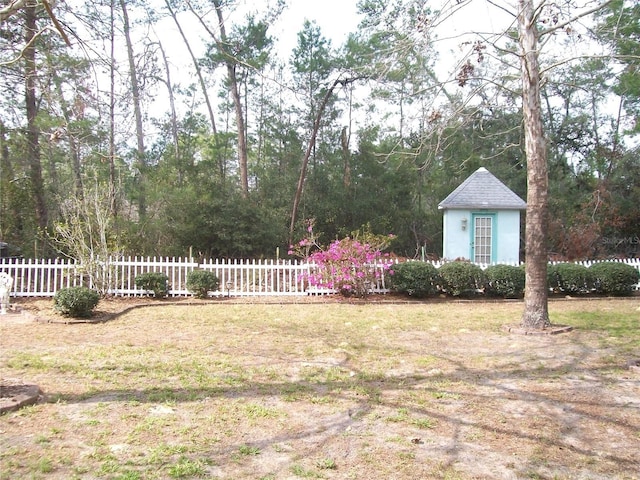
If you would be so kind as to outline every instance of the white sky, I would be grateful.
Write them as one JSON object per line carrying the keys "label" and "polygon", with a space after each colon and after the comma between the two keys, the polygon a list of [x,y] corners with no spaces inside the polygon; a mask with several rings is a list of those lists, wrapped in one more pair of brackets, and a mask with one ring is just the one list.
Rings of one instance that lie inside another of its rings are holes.
{"label": "white sky", "polygon": [[356,31],[359,20],[357,13],[357,0],[324,0],[320,1],[298,0],[289,0],[289,6],[283,14],[281,19],[271,33],[278,39],[283,52],[290,52],[297,42],[297,33],[302,30],[303,24],[305,19],[316,22],[324,36],[331,39],[333,47],[337,47],[345,41],[349,33]]}
{"label": "white sky", "polygon": [[[464,53],[472,48],[471,44],[462,45],[464,41],[478,38],[468,36],[469,32],[503,32],[507,26],[512,25],[513,16],[504,12],[508,10],[513,12],[514,0],[498,0],[491,2],[483,0],[428,0],[431,9],[450,13],[441,16],[445,18],[440,25],[437,18],[432,19],[439,41],[434,45],[441,53],[435,70],[442,79],[454,79],[459,67],[459,62],[465,57]],[[302,29],[305,19],[316,22],[323,36],[330,39],[334,48],[341,47],[349,33],[355,32],[361,19],[357,14],[357,0],[288,0],[287,5],[278,21],[271,26],[268,33],[276,39],[281,60],[287,62],[297,43],[297,35]],[[185,46],[172,20],[164,19],[156,30],[169,57],[169,62],[178,68],[178,72],[193,72],[192,65]],[[202,56],[207,43],[211,41],[207,34],[190,12],[184,12],[178,16],[182,26],[187,32],[191,46],[198,57]],[[275,0],[237,0],[236,9],[229,12],[230,17],[226,22],[228,31],[235,22],[244,23],[244,16],[249,11],[265,12],[266,5]],[[172,79],[183,85],[194,80],[191,73],[185,80],[179,74]],[[215,24],[215,15],[213,11],[206,17],[210,24]],[[585,6],[591,0],[577,0]],[[503,5],[505,9],[497,8],[496,4]]]}

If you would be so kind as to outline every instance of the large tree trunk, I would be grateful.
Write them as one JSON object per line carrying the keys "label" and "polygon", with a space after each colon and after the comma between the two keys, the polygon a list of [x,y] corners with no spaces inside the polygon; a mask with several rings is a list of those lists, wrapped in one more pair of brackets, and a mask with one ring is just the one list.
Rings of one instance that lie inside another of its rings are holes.
{"label": "large tree trunk", "polygon": [[48,212],[45,199],[44,184],[42,173],[41,156],[39,141],[40,133],[36,120],[38,108],[36,83],[37,71],[35,58],[36,54],[35,37],[38,31],[37,26],[37,14],[35,4],[30,4],[24,7],[25,23],[25,42],[26,46],[23,53],[25,64],[25,101],[27,120],[27,152],[29,159],[31,186],[34,200],[36,220],[39,228],[43,231],[48,225]]}
{"label": "large tree trunk", "polygon": [[520,9],[518,17],[521,52],[522,91],[526,154],[527,160],[527,200],[525,241],[526,261],[526,282],[522,326],[527,329],[543,329],[550,325],[548,310],[547,270],[548,256],[546,244],[548,217],[548,184],[546,142],[543,130],[541,107],[540,76],[538,53],[538,40],[534,10],[533,0],[520,0]]}
{"label": "large tree trunk", "polygon": [[130,25],[125,0],[120,0],[120,5],[123,13],[124,33],[126,43],[130,74],[130,79],[132,94],[132,100],[134,112],[136,129],[137,150],[136,150],[138,174],[138,212],[141,219],[146,216],[146,205],[145,182],[146,168],[145,147],[143,125],[141,103],[141,92],[137,76],[135,60],[133,50],[133,46],[130,33]]}

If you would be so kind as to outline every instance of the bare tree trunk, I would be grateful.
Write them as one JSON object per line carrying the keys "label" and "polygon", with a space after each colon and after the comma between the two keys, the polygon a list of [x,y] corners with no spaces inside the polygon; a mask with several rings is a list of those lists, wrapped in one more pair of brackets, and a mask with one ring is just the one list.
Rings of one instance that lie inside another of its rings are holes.
{"label": "bare tree trunk", "polygon": [[7,142],[7,130],[5,125],[0,119],[0,171],[6,179],[11,180],[13,179],[14,175],[13,167],[10,156],[8,143]]}
{"label": "bare tree trunk", "polygon": [[25,64],[25,102],[27,118],[27,151],[29,158],[31,186],[35,204],[35,214],[38,227],[43,230],[48,226],[48,212],[45,198],[44,183],[42,175],[41,154],[39,142],[40,134],[36,121],[38,106],[36,84],[37,70],[35,58],[36,48],[33,40],[37,33],[37,16],[35,4],[30,4],[24,7],[25,23],[25,42],[26,46],[23,53]]}
{"label": "bare tree trunk", "polygon": [[127,48],[133,104],[136,128],[137,151],[136,151],[139,180],[138,205],[139,214],[140,218],[144,218],[146,214],[145,174],[146,166],[144,136],[141,105],[141,95],[140,88],[137,76],[136,67],[130,32],[130,25],[125,0],[120,0],[120,4],[123,14],[124,32]]}
{"label": "bare tree trunk", "polygon": [[344,126],[341,132],[341,142],[343,161],[343,184],[345,191],[348,190],[351,185],[351,174],[350,159],[351,155],[349,147],[349,142],[348,127]]}
{"label": "bare tree trunk", "polygon": [[237,142],[238,148],[238,156],[240,176],[241,195],[245,198],[248,196],[248,155],[246,139],[246,131],[241,99],[235,73],[235,65],[228,62],[227,69],[231,92],[235,107],[236,119],[238,134]]}
{"label": "bare tree trunk", "polygon": [[61,109],[66,125],[66,131],[71,157],[72,169],[75,186],[75,194],[81,201],[84,197],[84,191],[81,168],[81,162],[79,148],[73,131],[69,129],[72,119],[71,110],[62,90],[62,81],[58,75],[54,73],[53,76],[53,80],[60,103]]}
{"label": "bare tree trunk", "polygon": [[[226,65],[229,87],[235,109],[237,132],[237,139],[238,157],[240,176],[240,182],[241,194],[245,199],[248,195],[248,156],[243,108],[236,73],[236,66],[233,60],[227,57]],[[215,7],[219,23],[220,37],[216,42],[221,49],[226,50],[227,39],[221,0],[213,0]]]}
{"label": "bare tree trunk", "polygon": [[538,52],[538,37],[533,0],[519,0],[520,9],[518,17],[521,52],[522,93],[527,165],[527,200],[525,241],[526,259],[526,280],[522,326],[528,329],[544,329],[550,325],[548,309],[547,271],[548,255],[547,248],[548,204],[548,182],[546,140],[544,135],[541,108],[540,75]]}
{"label": "bare tree trunk", "polygon": [[310,157],[315,147],[316,140],[322,117],[327,104],[337,85],[346,85],[354,82],[359,78],[350,78],[346,79],[336,79],[327,91],[320,105],[315,117],[310,139],[302,163],[301,170],[294,198],[291,216],[289,235],[289,244],[293,244],[293,238],[297,213],[302,196],[304,184],[306,179],[306,173]]}
{"label": "bare tree trunk", "polygon": [[188,7],[191,11],[197,17],[201,24],[213,39],[220,51],[226,58],[225,64],[227,71],[227,76],[229,84],[229,89],[233,100],[236,120],[237,134],[238,163],[240,174],[240,182],[241,194],[245,199],[248,195],[248,155],[246,139],[246,130],[243,110],[236,72],[236,66],[235,61],[227,51],[227,41],[226,29],[224,21],[223,2],[220,0],[213,0],[218,20],[218,26],[220,33],[219,37],[210,29],[202,17],[195,11],[190,2],[186,2]]}
{"label": "bare tree trunk", "polygon": [[179,145],[178,134],[177,117],[175,105],[175,99],[170,74],[169,64],[163,47],[161,42],[158,42],[159,48],[160,49],[165,67],[166,81],[165,79],[168,92],[170,111],[171,131],[174,147],[174,155],[176,160],[179,158]]}
{"label": "bare tree trunk", "polygon": [[176,25],[183,40],[191,57],[205,101],[212,129],[212,133],[216,136],[217,131],[214,112],[211,104],[202,72],[199,62],[194,54],[182,27],[178,21],[177,17],[168,0],[165,0],[166,6],[173,20]]}
{"label": "bare tree trunk", "polygon": [[115,60],[115,0],[111,0],[110,7],[110,87],[109,110],[109,190],[108,194],[109,202],[109,212],[112,217],[116,218],[118,214],[118,208],[116,192],[116,176],[115,159],[116,155],[115,140]]}

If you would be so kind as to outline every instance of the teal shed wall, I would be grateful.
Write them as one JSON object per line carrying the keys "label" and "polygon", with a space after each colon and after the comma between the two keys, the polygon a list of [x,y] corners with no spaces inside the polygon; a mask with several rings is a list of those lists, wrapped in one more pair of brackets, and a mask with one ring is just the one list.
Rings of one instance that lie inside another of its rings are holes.
{"label": "teal shed wall", "polygon": [[[443,258],[450,260],[458,258],[473,259],[473,227],[472,222],[474,214],[493,215],[492,262],[514,264],[519,262],[520,236],[520,210],[478,210],[446,209],[443,215]],[[463,219],[466,219],[466,229],[462,230]]]}

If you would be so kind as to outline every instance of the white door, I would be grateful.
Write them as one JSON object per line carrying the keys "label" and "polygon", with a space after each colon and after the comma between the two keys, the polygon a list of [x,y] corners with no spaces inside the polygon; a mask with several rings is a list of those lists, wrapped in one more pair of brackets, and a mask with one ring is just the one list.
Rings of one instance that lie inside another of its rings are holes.
{"label": "white door", "polygon": [[475,215],[474,220],[473,260],[475,263],[486,264],[490,264],[492,260],[493,216]]}

